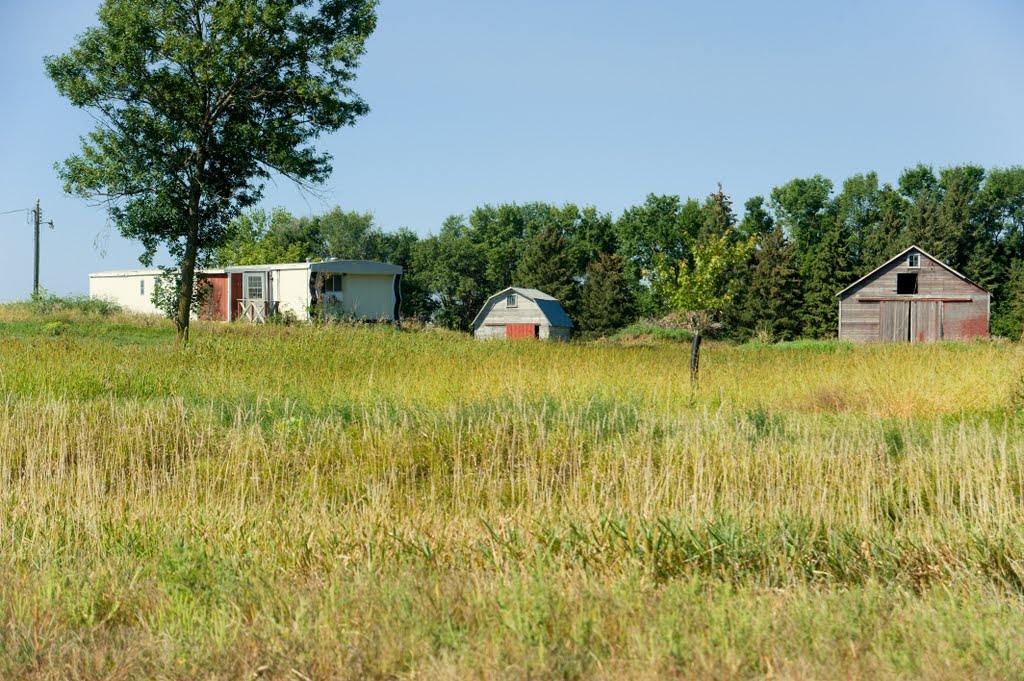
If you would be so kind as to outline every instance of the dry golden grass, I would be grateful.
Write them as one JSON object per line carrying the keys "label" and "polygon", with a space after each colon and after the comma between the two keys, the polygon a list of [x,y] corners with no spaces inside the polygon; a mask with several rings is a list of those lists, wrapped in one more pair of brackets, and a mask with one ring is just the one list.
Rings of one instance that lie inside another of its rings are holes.
{"label": "dry golden grass", "polygon": [[685,347],[477,343],[454,334],[370,329],[201,325],[189,350],[177,350],[163,322],[66,313],[42,319],[11,308],[0,314],[0,677],[9,678],[866,678],[1013,678],[1024,674],[1024,535],[1024,417],[1012,400],[1024,363],[1020,346],[993,344],[857,348],[831,344],[754,347],[708,346],[697,403],[691,407]]}

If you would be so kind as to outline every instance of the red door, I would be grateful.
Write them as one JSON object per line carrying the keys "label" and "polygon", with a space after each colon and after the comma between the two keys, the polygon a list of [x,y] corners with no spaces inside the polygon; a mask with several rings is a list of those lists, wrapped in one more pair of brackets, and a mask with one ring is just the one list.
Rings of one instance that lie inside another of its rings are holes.
{"label": "red door", "polygon": [[232,291],[231,300],[229,300],[228,320],[231,321],[235,319],[239,312],[240,306],[239,304],[242,299],[242,273],[230,273],[231,281],[231,287]]}
{"label": "red door", "polygon": [[228,319],[228,295],[227,288],[228,282],[226,274],[211,274],[204,277],[210,288],[204,305],[199,314],[200,318],[206,320],[224,321]]}
{"label": "red door", "polygon": [[506,327],[506,338],[514,340],[538,338],[539,329],[538,325],[528,324],[508,324]]}

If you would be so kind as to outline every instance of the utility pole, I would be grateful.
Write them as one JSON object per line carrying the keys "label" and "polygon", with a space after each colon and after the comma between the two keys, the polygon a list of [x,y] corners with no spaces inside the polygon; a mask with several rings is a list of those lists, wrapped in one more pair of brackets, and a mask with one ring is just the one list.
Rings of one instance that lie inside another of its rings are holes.
{"label": "utility pole", "polygon": [[40,249],[40,228],[41,218],[40,201],[37,197],[36,205],[33,218],[34,226],[34,256],[33,279],[33,295],[37,295],[39,291],[39,271]]}
{"label": "utility pole", "polygon": [[[37,197],[35,209],[28,209],[31,214],[34,227],[34,250],[33,273],[33,295],[37,295],[40,289],[39,282],[40,246],[40,228],[43,223],[40,201]],[[46,223],[52,230],[55,224],[51,220]]]}

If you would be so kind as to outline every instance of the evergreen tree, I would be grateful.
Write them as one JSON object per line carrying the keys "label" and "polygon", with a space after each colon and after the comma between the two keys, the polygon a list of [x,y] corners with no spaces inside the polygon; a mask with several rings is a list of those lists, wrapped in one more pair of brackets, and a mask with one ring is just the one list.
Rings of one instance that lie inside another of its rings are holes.
{"label": "evergreen tree", "polygon": [[738,227],[739,232],[743,237],[760,239],[771,231],[775,223],[765,204],[764,197],[759,195],[748,199],[744,205],[744,216]]}
{"label": "evergreen tree", "polygon": [[560,230],[550,225],[539,233],[527,248],[516,269],[513,285],[540,290],[558,299],[569,314],[574,314],[576,307],[578,285],[575,278],[572,265],[566,251],[566,241]]}
{"label": "evergreen tree", "polygon": [[802,312],[802,334],[813,338],[827,338],[836,336],[838,329],[838,304],[836,294],[855,279],[852,259],[850,254],[848,234],[839,220],[834,220],[823,232],[821,240],[811,251],[806,261],[802,276],[804,290]]}
{"label": "evergreen tree", "polygon": [[887,183],[879,192],[877,197],[878,213],[878,223],[874,228],[868,229],[862,234],[860,258],[856,272],[857,276],[863,276],[888,260],[896,253],[912,245],[905,229],[905,214],[909,203]]}
{"label": "evergreen tree", "polygon": [[576,323],[581,331],[599,335],[606,335],[632,322],[635,317],[633,301],[623,275],[623,267],[621,255],[603,253],[588,266],[581,292]]}
{"label": "evergreen tree", "polygon": [[697,240],[702,241],[712,240],[727,235],[731,241],[740,236],[734,228],[736,224],[736,219],[732,209],[731,198],[724,193],[720,183],[717,191],[709,195],[701,209],[701,225]]}
{"label": "evergreen tree", "polygon": [[799,335],[801,326],[799,317],[802,301],[802,288],[793,247],[787,240],[781,227],[776,226],[761,239],[759,250],[754,253],[750,279],[739,312],[738,324],[742,330],[742,337],[747,338],[764,334],[776,340],[791,340]]}
{"label": "evergreen tree", "polygon": [[955,253],[948,250],[941,233],[941,198],[938,180],[929,166],[920,164],[914,168],[905,170],[899,179],[899,192],[909,200],[904,212],[905,244],[918,246],[937,258],[944,261],[951,260]]}
{"label": "evergreen tree", "polygon": [[1011,262],[1005,284],[1002,288],[1003,294],[998,313],[992,323],[992,332],[997,335],[1005,336],[1013,340],[1024,340],[1024,258],[1017,258]]}

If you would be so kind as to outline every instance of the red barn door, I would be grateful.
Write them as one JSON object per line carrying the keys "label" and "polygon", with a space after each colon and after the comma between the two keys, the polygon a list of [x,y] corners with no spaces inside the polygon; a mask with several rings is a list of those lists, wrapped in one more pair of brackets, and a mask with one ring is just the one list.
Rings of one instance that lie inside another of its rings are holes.
{"label": "red barn door", "polygon": [[508,324],[506,327],[506,338],[514,340],[537,338],[539,334],[539,326],[532,324]]}

